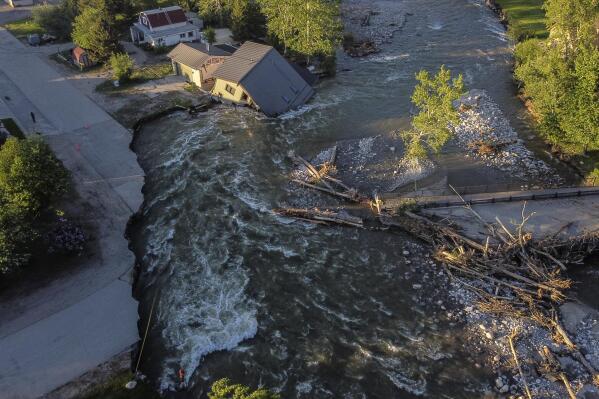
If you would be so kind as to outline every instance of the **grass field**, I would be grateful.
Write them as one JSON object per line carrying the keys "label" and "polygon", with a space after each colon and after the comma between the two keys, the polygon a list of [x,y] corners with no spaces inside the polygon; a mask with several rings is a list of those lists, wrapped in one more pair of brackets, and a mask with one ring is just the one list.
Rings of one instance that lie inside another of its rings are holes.
{"label": "grass field", "polygon": [[530,38],[545,38],[549,35],[545,25],[546,21],[545,12],[543,8],[544,0],[496,0],[496,2],[503,10],[507,17],[513,39],[520,40]]}
{"label": "grass field", "polygon": [[44,30],[30,18],[19,20],[4,25],[7,30],[12,33],[15,37],[20,38],[27,38],[27,35],[36,33],[40,34],[44,33]]}

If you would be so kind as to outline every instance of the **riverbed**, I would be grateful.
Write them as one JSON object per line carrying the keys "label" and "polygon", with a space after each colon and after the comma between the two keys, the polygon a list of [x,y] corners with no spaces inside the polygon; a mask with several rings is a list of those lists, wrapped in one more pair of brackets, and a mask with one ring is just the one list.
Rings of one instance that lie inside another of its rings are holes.
{"label": "riverbed", "polygon": [[[436,70],[443,64],[456,73],[462,73],[467,87],[485,90],[538,157],[545,157],[532,137],[525,111],[514,93],[511,72],[511,45],[495,15],[479,0],[405,0],[401,2],[405,23],[378,55],[356,60],[339,53],[337,77],[319,82],[316,96],[300,109],[272,120],[247,108],[216,107],[196,117],[179,113],[146,126],[132,144],[146,173],[145,203],[140,217],[131,230],[131,239],[140,263],[140,274],[135,288],[144,327],[155,301],[141,370],[165,392],[175,389],[177,371],[183,367],[190,390],[169,395],[184,398],[199,398],[214,380],[224,377],[253,386],[263,384],[280,392],[284,398],[393,398],[428,397],[470,398],[491,389],[493,376],[481,366],[483,360],[462,347],[463,326],[452,321],[452,308],[460,306],[443,295],[448,283],[442,269],[428,258],[428,249],[413,238],[403,235],[300,224],[274,215],[270,210],[293,200],[298,192],[287,183],[293,167],[288,155],[291,151],[309,158],[340,142],[359,142],[374,137],[393,137],[394,132],[408,127],[412,110],[410,99],[418,69]],[[514,176],[464,155],[458,145],[452,145],[436,160],[454,187],[514,182]],[[364,157],[376,159],[377,153],[365,146]]]}

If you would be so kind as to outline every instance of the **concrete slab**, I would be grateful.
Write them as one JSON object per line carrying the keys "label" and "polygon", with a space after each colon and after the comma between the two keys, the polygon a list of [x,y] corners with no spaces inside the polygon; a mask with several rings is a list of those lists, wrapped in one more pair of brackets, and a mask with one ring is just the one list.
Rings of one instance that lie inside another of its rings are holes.
{"label": "concrete slab", "polygon": [[[514,223],[521,223],[523,208],[526,215],[533,214],[526,225],[526,230],[531,232],[536,239],[543,238],[558,233],[565,237],[570,237],[592,232],[599,232],[599,196],[582,197],[528,201],[518,201],[501,203],[473,205],[472,209],[478,213],[486,223],[496,223],[496,215],[508,229],[513,227]],[[477,239],[484,239],[486,235],[486,230],[483,224],[476,219],[472,212],[462,206],[455,206],[451,207],[424,209],[423,213],[451,220],[461,227],[467,236]]]}
{"label": "concrete slab", "polygon": [[[117,279],[101,290],[94,293],[83,300],[35,324],[2,339],[2,355],[0,359],[0,390],[3,399],[17,399],[34,398],[48,392],[47,381],[69,381],[124,350],[120,342],[134,342],[138,339],[136,326],[137,314],[136,302],[129,300],[131,296],[131,285]],[[58,335],[47,334],[58,327],[71,325],[74,319],[86,328],[82,329],[67,330],[64,334]],[[61,363],[65,367],[47,367],[52,363]],[[27,351],[20,350],[27,346]]]}

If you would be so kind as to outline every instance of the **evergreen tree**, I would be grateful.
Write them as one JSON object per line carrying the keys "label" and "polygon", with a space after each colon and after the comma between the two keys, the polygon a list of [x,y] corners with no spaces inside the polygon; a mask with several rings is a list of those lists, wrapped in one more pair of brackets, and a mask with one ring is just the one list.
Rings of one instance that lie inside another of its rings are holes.
{"label": "evergreen tree", "polygon": [[266,16],[268,33],[282,45],[285,53],[290,50],[309,58],[317,55],[332,56],[341,40],[342,28],[339,16],[339,2],[328,0],[290,0],[286,1],[272,0],[259,0],[262,13]]}

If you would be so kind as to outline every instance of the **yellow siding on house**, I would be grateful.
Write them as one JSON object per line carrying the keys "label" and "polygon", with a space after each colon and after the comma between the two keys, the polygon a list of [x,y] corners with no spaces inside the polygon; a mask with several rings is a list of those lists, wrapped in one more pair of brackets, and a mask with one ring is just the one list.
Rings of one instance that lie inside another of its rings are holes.
{"label": "yellow siding on house", "polygon": [[[252,99],[248,96],[240,85],[220,79],[216,79],[216,81],[211,93],[216,96],[226,101],[230,101],[236,103],[248,104],[252,105],[253,103]],[[227,90],[227,86],[235,90],[234,94],[232,94]]]}
{"label": "yellow siding on house", "polygon": [[181,76],[185,76],[187,80],[194,83],[199,86],[201,85],[201,79],[199,71],[180,63],[177,63],[178,65],[179,72]]}

